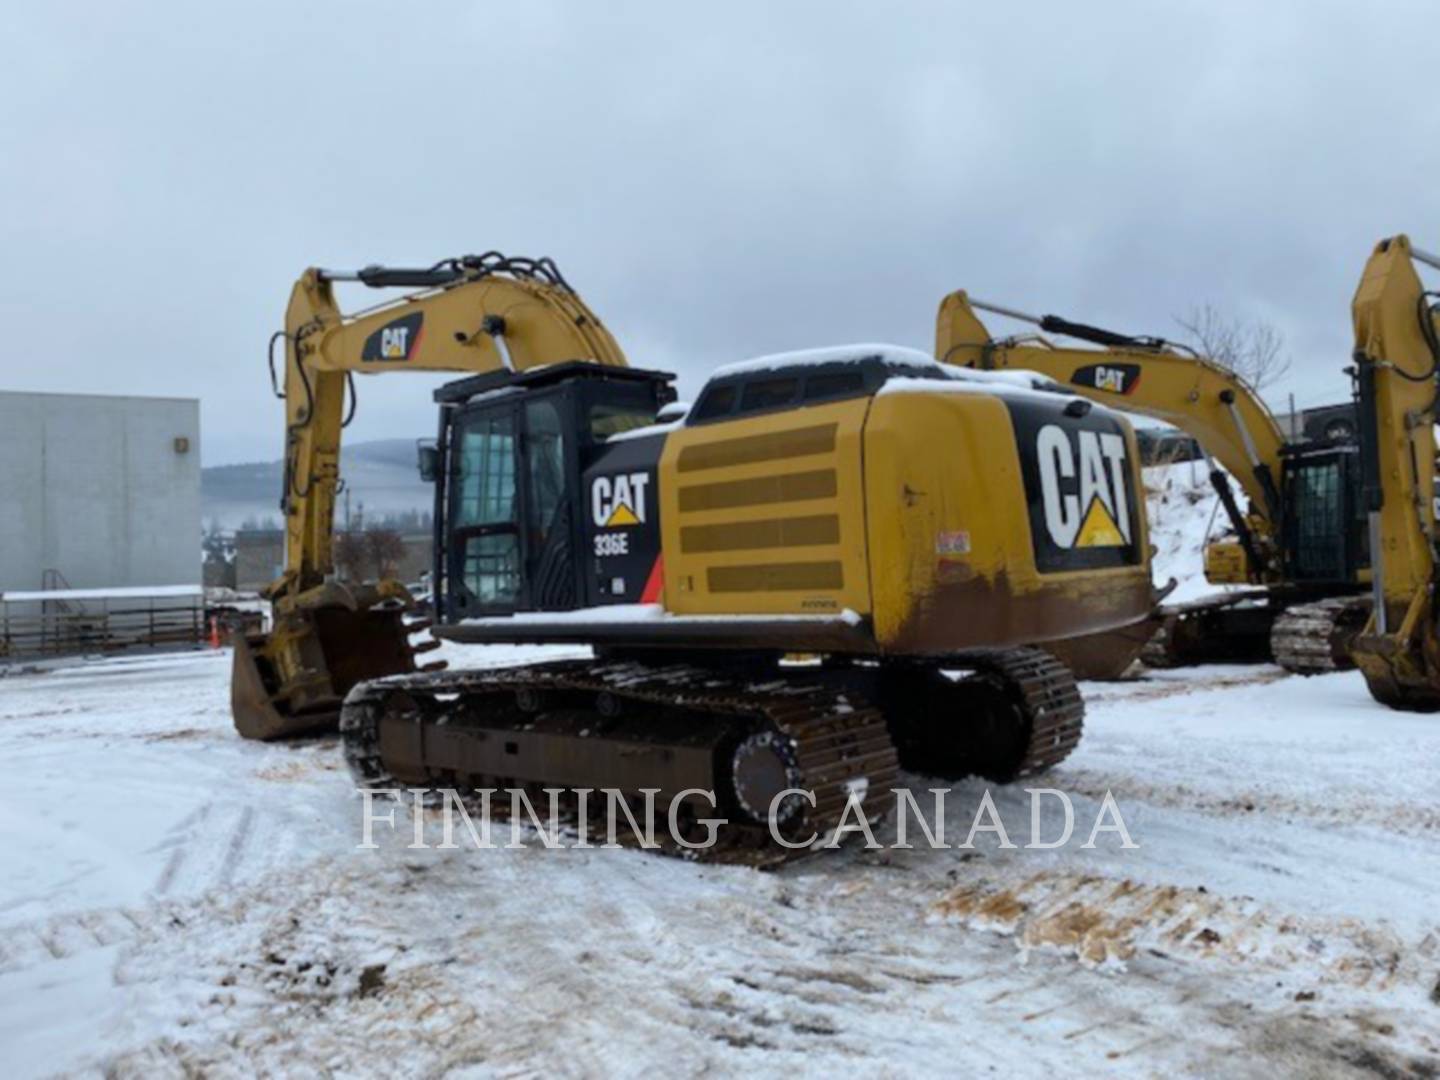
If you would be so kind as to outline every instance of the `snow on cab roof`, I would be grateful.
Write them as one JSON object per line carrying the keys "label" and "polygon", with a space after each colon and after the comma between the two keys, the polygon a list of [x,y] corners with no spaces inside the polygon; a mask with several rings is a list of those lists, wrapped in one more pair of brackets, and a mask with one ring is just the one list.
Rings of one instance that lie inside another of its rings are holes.
{"label": "snow on cab roof", "polygon": [[860,362],[877,359],[886,366],[901,369],[903,374],[889,379],[879,393],[934,390],[936,380],[958,385],[944,387],[946,391],[1002,393],[1019,390],[1019,396],[1037,392],[1048,394],[1069,392],[1060,384],[1041,373],[1023,370],[983,371],[942,363],[918,349],[879,343],[854,344],[770,354],[717,367],[709,378],[712,382],[726,377],[782,369]]}
{"label": "snow on cab roof", "polygon": [[877,357],[883,362],[893,366],[934,368],[940,377],[941,366],[931,356],[917,349],[885,344],[861,343],[771,354],[722,365],[712,372],[710,379],[714,380],[730,376],[778,369],[842,363],[856,363]]}
{"label": "snow on cab roof", "polygon": [[[990,372],[955,369],[955,373],[942,378],[906,377],[891,378],[875,392],[877,397],[908,393],[933,394],[962,394],[979,395],[1010,400],[1030,400],[1055,405],[1067,397],[1083,400],[1080,396],[1069,393],[1059,384],[1038,373],[1028,372]],[[1086,403],[1097,412],[1110,412],[1106,407],[1097,403]]]}

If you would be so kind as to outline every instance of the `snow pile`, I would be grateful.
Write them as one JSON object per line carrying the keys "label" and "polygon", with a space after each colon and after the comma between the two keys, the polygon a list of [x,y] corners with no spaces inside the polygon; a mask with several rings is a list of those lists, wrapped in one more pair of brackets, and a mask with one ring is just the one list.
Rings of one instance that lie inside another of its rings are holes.
{"label": "snow pile", "polygon": [[1143,471],[1151,543],[1154,547],[1153,577],[1157,585],[1163,586],[1173,577],[1179,584],[1167,599],[1166,603],[1179,603],[1226,591],[1228,587],[1210,585],[1204,578],[1203,551],[1207,538],[1219,537],[1229,525],[1209,480],[1205,462],[1194,461],[1147,468]]}

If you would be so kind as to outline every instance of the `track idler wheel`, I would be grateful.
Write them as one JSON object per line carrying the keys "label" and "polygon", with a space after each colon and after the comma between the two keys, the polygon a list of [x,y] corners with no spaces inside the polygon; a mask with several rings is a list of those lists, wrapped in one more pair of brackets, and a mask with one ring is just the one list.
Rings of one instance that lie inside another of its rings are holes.
{"label": "track idler wheel", "polygon": [[[732,757],[731,782],[736,803],[753,821],[766,823],[773,802],[784,791],[800,787],[803,774],[796,760],[793,743],[771,730],[763,730],[750,735],[739,744]],[[802,798],[793,793],[776,806],[777,821],[784,822],[793,817],[801,809]]]}

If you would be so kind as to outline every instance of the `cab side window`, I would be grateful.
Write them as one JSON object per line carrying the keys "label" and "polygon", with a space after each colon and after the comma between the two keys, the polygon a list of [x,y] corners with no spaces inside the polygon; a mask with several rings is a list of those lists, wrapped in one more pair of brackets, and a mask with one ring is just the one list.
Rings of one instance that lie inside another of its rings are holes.
{"label": "cab side window", "polygon": [[792,376],[751,381],[745,385],[739,409],[742,413],[783,406],[795,400],[799,386],[799,378]]}

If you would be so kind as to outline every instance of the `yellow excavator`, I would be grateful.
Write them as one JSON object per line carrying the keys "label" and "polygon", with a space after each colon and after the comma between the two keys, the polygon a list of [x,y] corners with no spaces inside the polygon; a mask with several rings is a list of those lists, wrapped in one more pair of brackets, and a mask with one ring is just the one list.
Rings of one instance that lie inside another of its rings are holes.
{"label": "yellow excavator", "polygon": [[[955,292],[942,301],[937,324],[937,357],[983,370],[1023,369],[1044,373],[1088,397],[1169,422],[1194,436],[1211,465],[1210,477],[1231,522],[1234,539],[1211,543],[1205,552],[1206,577],[1213,583],[1262,587],[1172,608],[1147,659],[1173,663],[1273,659],[1291,671],[1310,674],[1360,665],[1376,699],[1401,708],[1440,708],[1440,666],[1431,596],[1434,573],[1434,415],[1437,344],[1433,307],[1415,269],[1415,261],[1440,269],[1440,261],[1399,237],[1381,242],[1369,259],[1352,305],[1356,339],[1352,376],[1360,439],[1289,444],[1261,398],[1232,371],[1159,339],[1130,337],[1052,316],[1038,317]],[[1058,348],[1044,338],[993,340],[974,312],[978,309],[1030,322],[1044,331],[1090,342],[1102,348]],[[1243,511],[1229,488],[1233,476],[1250,501]]]}
{"label": "yellow excavator", "polygon": [[[855,799],[870,817],[889,808],[899,766],[946,778],[978,773],[1002,782],[1036,774],[1063,759],[1080,739],[1083,705],[1069,669],[1033,644],[1123,628],[1149,616],[1152,589],[1135,436],[1121,416],[1037,377],[969,372],[897,346],[857,345],[761,358],[717,369],[689,408],[677,406],[670,373],[626,367],[620,348],[551,262],[485,255],[418,269],[307,270],[294,289],[285,327],[287,573],[271,588],[275,629],[236,644],[233,707],[241,734],[269,739],[339,724],[352,770],[362,785],[596,789],[679,797],[681,832],[707,813],[730,822],[710,857],[784,858],[772,836],[825,832]],[[354,373],[449,369],[469,375],[437,390],[438,438],[419,455],[422,474],[436,485],[432,634],[457,644],[567,643],[591,646],[595,658],[473,670],[414,671],[405,589],[394,581],[359,587],[335,580],[331,547],[345,384]],[[342,314],[332,292],[335,281],[417,290],[365,312]],[[720,813],[694,797],[713,791]]]}
{"label": "yellow excavator", "polygon": [[[1314,674],[1352,667],[1348,647],[1369,616],[1369,558],[1361,489],[1360,451],[1352,441],[1290,443],[1261,397],[1236,373],[1190,350],[1158,338],[1125,335],[1051,315],[1039,316],[975,299],[960,290],[943,299],[937,321],[937,358],[981,370],[1023,369],[1045,374],[1088,398],[1165,421],[1193,436],[1206,459],[1211,482],[1230,523],[1232,536],[1206,545],[1204,574],[1211,584],[1254,587],[1163,608],[1155,636],[1142,655],[1148,664],[1160,666],[1221,662],[1276,662],[1293,673]],[[1082,340],[1095,347],[1062,347],[1039,334],[994,340],[976,314],[977,309],[1031,323],[1044,332]],[[1243,509],[1231,485],[1232,476],[1249,502]]]}

